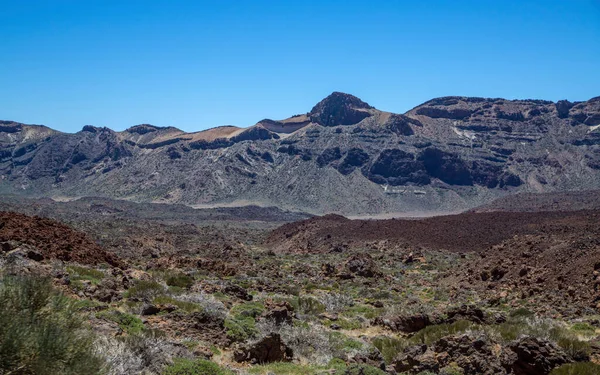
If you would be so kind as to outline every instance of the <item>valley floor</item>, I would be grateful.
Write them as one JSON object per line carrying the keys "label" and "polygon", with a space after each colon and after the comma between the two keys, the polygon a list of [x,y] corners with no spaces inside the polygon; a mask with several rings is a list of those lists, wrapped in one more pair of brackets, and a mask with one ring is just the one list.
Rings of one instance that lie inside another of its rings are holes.
{"label": "valley floor", "polygon": [[[0,374],[266,374],[599,374],[600,348],[600,212],[592,204],[587,211],[567,204],[554,211],[529,210],[520,196],[522,212],[501,212],[488,207],[477,212],[426,218],[363,220],[331,215],[318,217],[261,206],[194,209],[177,205],[150,205],[96,198],[60,202],[2,196],[0,206]],[[47,358],[65,352],[64,360],[48,362]],[[52,345],[41,337],[51,337],[63,346]],[[538,199],[524,200],[543,207]],[[588,193],[584,199],[600,201]],[[16,344],[14,337],[27,337]],[[34,327],[54,327],[52,331]]]}

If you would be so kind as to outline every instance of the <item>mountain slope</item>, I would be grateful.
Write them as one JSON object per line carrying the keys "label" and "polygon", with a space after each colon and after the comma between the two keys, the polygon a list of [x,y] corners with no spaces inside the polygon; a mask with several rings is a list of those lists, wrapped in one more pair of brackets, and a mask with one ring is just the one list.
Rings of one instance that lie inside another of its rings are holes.
{"label": "mountain slope", "polygon": [[189,134],[175,128],[138,125],[121,132],[89,126],[74,134],[61,133],[45,127],[0,121],[0,191],[37,196],[102,196],[143,201],[197,204],[256,203],[318,213],[370,214],[386,212],[435,211],[447,212],[466,209],[514,192],[543,192],[600,188],[600,96],[580,103],[455,97],[433,99],[403,114],[383,112],[351,95],[335,92],[317,104],[310,112],[279,121],[266,119],[249,128],[220,127]]}

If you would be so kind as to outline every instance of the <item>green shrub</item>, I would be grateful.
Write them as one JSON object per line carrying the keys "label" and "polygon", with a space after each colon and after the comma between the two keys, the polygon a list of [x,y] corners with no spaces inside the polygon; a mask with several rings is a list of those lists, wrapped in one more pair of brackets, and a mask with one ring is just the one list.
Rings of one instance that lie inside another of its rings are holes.
{"label": "green shrub", "polygon": [[134,298],[146,300],[150,300],[161,294],[165,293],[165,288],[159,282],[153,281],[138,280],[132,287],[128,289],[125,295],[128,298]]}
{"label": "green shrub", "polygon": [[590,362],[578,362],[580,363],[567,364],[553,370],[549,375],[595,375],[600,374],[600,365],[595,364]]}
{"label": "green shrub", "polygon": [[373,339],[372,343],[381,353],[386,363],[391,363],[396,356],[402,352],[408,345],[406,340],[401,340],[394,338],[386,336],[378,336]]}
{"label": "green shrub", "polygon": [[576,360],[588,360],[591,352],[590,346],[588,342],[579,340],[577,337],[571,335],[567,332],[563,332],[563,335],[555,340],[558,345],[569,355]]}
{"label": "green shrub", "polygon": [[329,333],[329,341],[333,348],[334,349],[342,352],[346,352],[352,350],[359,350],[363,349],[364,345],[362,342],[355,339],[349,337],[340,332],[334,332]]}
{"label": "green shrub", "polygon": [[87,280],[96,285],[99,284],[104,277],[105,276],[103,272],[98,270],[84,267],[76,266],[68,266],[67,269],[71,281],[76,281]]}
{"label": "green shrub", "polygon": [[317,315],[326,311],[325,305],[316,299],[312,297],[308,296],[302,296],[297,298],[296,302],[296,306],[294,306],[299,314],[310,315]]}
{"label": "green shrub", "polygon": [[251,374],[268,375],[266,374],[289,375],[315,375],[317,370],[322,369],[315,366],[307,365],[302,365],[294,363],[284,362],[277,362],[269,364],[254,366],[249,368],[248,371]]}
{"label": "green shrub", "polygon": [[344,374],[347,375],[386,375],[386,372],[385,372],[380,369],[373,366],[362,364],[358,365],[351,365],[349,366]]}
{"label": "green shrub", "polygon": [[169,296],[161,295],[154,298],[153,303],[159,305],[173,305],[186,312],[190,312],[201,311],[203,310],[201,306],[195,303],[186,301],[181,301]]}
{"label": "green shrub", "polygon": [[230,311],[231,314],[235,316],[256,318],[264,312],[265,308],[262,303],[258,302],[249,302],[234,306]]}
{"label": "green shrub", "polygon": [[238,342],[243,342],[255,336],[258,332],[256,325],[255,319],[251,317],[244,317],[241,316],[233,318],[227,318],[224,323],[226,330],[226,335],[232,340]]}
{"label": "green shrub", "polygon": [[115,310],[110,310],[108,311],[103,311],[96,314],[96,317],[99,318],[109,320],[117,323],[122,330],[131,335],[138,334],[143,332],[145,328],[143,323],[140,318],[130,314],[125,313]]}
{"label": "green shrub", "polygon": [[596,331],[595,327],[594,327],[587,323],[575,323],[570,329],[578,333],[580,333],[586,335],[595,335]]}
{"label": "green shrub", "polygon": [[187,289],[191,287],[194,283],[194,279],[191,277],[183,273],[172,273],[167,276],[165,280],[167,285],[173,287],[177,287]]}
{"label": "green shrub", "polygon": [[357,304],[346,309],[343,313],[343,315],[352,317],[357,316],[362,316],[367,319],[373,319],[381,315],[383,310],[379,308],[375,308],[369,305]]}
{"label": "green shrub", "polygon": [[173,365],[168,366],[163,372],[163,375],[234,375],[231,371],[222,368],[214,362],[202,360],[176,359]]}
{"label": "green shrub", "polygon": [[513,311],[511,311],[509,316],[512,318],[524,318],[533,317],[535,314],[531,311],[525,308],[520,308]]}
{"label": "green shrub", "polygon": [[465,332],[468,330],[474,329],[478,327],[477,325],[471,322],[463,320],[460,320],[450,324],[443,324],[427,326],[427,327],[417,332],[410,340],[411,343],[416,344],[423,344],[430,345],[443,337]]}
{"label": "green shrub", "polygon": [[27,374],[44,375],[63,374],[67,375],[88,374],[100,374],[103,366],[102,360],[93,354],[93,334],[85,328],[82,317],[77,313],[78,309],[77,303],[55,291],[48,280],[20,277],[3,277],[0,281],[0,374]]}
{"label": "green shrub", "polygon": [[330,368],[338,371],[342,371],[346,369],[347,367],[345,361],[339,358],[333,358],[333,359],[329,361],[328,366]]}

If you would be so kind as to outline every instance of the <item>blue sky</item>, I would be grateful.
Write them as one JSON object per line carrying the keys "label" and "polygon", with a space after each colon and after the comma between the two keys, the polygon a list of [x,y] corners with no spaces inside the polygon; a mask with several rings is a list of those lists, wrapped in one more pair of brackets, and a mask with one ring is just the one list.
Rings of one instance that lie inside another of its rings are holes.
{"label": "blue sky", "polygon": [[600,0],[530,1],[416,1],[280,1],[242,0],[188,1],[38,0],[16,1],[0,0],[0,118],[47,125],[63,131],[76,132],[86,123],[121,130],[139,123],[176,126],[189,132],[226,124],[249,126],[264,118],[282,119],[306,111],[334,90],[351,93],[384,111],[403,112],[433,97],[451,95],[522,98],[585,100],[600,95]]}

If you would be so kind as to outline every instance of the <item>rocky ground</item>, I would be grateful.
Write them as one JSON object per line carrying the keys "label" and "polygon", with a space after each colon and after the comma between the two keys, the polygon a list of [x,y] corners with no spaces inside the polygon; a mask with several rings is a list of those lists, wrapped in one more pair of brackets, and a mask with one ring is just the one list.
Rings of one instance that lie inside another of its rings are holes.
{"label": "rocky ground", "polygon": [[139,204],[91,198],[70,202],[3,197],[0,206],[0,265],[3,273],[47,277],[66,295],[82,302],[80,310],[94,331],[99,352],[113,365],[111,374],[163,374],[178,358],[205,359],[235,374],[598,374],[595,362],[600,360],[600,230],[598,210],[572,210],[547,212],[469,212],[458,215],[409,220],[351,220],[335,215],[316,217],[269,208],[191,210],[183,206]]}

